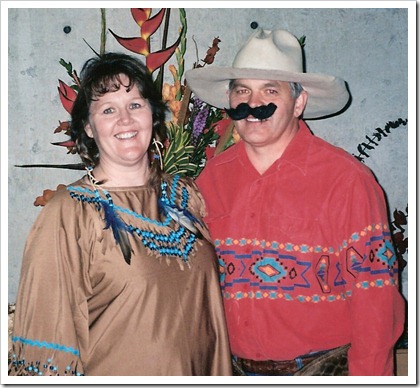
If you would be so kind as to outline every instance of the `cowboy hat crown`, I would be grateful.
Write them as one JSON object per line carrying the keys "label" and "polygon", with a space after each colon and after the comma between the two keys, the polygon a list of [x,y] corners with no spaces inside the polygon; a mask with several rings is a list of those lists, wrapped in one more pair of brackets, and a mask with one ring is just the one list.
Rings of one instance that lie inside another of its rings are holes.
{"label": "cowboy hat crown", "polygon": [[237,68],[247,68],[273,70],[278,70],[294,72],[303,72],[302,63],[302,49],[297,39],[292,35],[286,31],[282,30],[270,31],[266,31],[261,29],[252,35],[248,41],[239,51],[234,59],[232,67]]}

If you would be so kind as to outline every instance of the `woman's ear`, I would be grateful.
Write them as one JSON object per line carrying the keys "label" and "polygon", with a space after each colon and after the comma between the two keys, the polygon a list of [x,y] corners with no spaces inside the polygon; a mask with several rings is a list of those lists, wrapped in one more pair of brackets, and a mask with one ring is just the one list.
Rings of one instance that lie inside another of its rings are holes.
{"label": "woman's ear", "polygon": [[90,124],[88,124],[90,123],[86,124],[84,129],[88,137],[93,138],[93,131]]}

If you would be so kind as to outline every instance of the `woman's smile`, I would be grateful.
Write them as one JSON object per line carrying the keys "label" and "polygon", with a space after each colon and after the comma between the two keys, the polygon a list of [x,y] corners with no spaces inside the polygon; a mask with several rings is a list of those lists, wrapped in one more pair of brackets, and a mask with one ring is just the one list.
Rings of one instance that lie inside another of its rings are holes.
{"label": "woman's smile", "polygon": [[131,131],[129,132],[125,132],[116,134],[115,137],[120,140],[130,140],[136,137],[138,133],[138,131]]}

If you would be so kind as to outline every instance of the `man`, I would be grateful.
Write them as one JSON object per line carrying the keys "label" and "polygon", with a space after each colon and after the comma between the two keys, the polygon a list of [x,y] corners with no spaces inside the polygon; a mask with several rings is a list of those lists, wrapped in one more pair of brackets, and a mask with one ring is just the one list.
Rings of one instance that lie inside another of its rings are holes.
{"label": "man", "polygon": [[[387,219],[387,211],[383,192],[369,169],[349,154],[313,135],[302,118],[318,118],[334,114],[346,107],[349,97],[344,80],[327,75],[303,73],[302,50],[297,38],[285,30],[257,30],[237,54],[231,68],[207,67],[188,71],[186,76],[189,86],[200,99],[214,106],[227,109],[242,140],[210,161],[197,181],[207,205],[207,222],[218,253],[221,267],[221,281],[234,364],[246,374],[262,374],[283,375],[311,373],[304,370],[318,362],[324,370],[318,374],[355,375],[393,375],[393,347],[404,328],[404,301],[398,289],[398,268]],[[344,368],[337,372],[328,371],[328,362]]]}

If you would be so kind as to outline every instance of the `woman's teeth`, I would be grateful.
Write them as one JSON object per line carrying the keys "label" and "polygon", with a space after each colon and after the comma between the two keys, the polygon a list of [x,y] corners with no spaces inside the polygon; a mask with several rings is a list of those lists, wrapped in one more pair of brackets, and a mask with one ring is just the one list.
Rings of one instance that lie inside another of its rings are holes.
{"label": "woman's teeth", "polygon": [[116,138],[126,140],[124,139],[129,139],[135,137],[137,134],[137,132],[128,132],[124,133],[121,133],[116,135]]}

